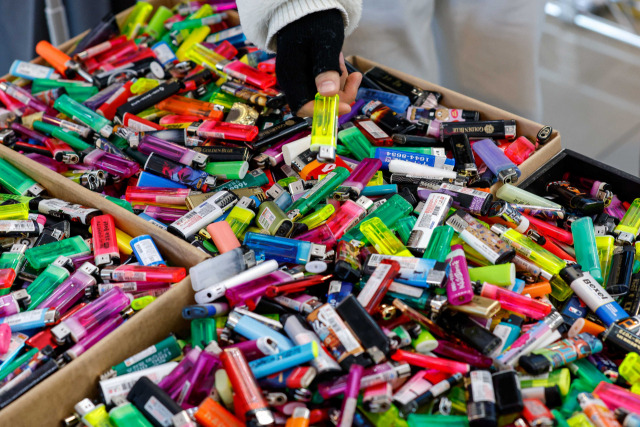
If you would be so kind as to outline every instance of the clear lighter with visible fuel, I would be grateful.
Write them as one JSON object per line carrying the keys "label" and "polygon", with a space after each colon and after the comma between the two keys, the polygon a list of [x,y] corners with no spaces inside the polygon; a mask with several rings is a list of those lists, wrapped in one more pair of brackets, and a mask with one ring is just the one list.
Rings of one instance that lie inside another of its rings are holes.
{"label": "clear lighter with visible fuel", "polygon": [[323,96],[318,93],[315,97],[311,135],[311,143],[310,148],[312,152],[317,152],[317,161],[329,163],[335,162],[337,142],[339,94],[327,97]]}
{"label": "clear lighter with visible fuel", "polygon": [[244,245],[254,250],[256,255],[261,254],[264,258],[286,263],[306,264],[313,258],[323,258],[326,250],[325,246],[316,244],[306,241],[295,240],[289,238],[265,235],[251,232],[246,232],[244,240]]}
{"label": "clear lighter with visible fuel", "polygon": [[413,255],[385,224],[378,218],[375,217],[360,224],[360,230],[372,245],[377,249],[380,254],[412,257]]}
{"label": "clear lighter with visible fuel", "polygon": [[614,232],[617,236],[618,241],[624,244],[632,244],[640,231],[640,198],[637,198],[632,202],[624,216],[620,222],[615,228]]}

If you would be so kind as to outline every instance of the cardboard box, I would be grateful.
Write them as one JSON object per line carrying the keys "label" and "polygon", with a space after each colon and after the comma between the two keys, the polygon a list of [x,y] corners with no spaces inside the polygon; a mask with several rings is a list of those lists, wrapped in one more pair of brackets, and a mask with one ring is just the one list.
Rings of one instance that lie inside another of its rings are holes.
{"label": "cardboard box", "polygon": [[[422,89],[440,92],[443,96],[442,105],[456,108],[479,111],[483,120],[514,119],[517,125],[517,136],[526,136],[535,141],[537,133],[543,125],[451,90],[385,66],[359,56],[352,56],[346,59],[358,69],[364,72],[376,66],[384,69],[390,73]],[[546,163],[561,150],[561,139],[558,131],[554,129],[551,140],[541,147],[519,166],[521,173],[519,182],[523,181]],[[502,184],[498,183],[490,187],[493,195]]]}
{"label": "cardboard box", "polygon": [[611,184],[613,193],[622,201],[632,202],[640,193],[640,178],[605,164],[569,149],[564,149],[519,185],[519,187],[540,195],[545,194],[545,188],[548,182],[562,180],[565,173],[593,179]]}

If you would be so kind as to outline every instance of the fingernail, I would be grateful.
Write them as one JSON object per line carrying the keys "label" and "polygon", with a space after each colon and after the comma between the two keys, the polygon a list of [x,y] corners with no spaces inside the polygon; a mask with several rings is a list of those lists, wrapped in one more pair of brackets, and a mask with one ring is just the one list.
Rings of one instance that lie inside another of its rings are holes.
{"label": "fingernail", "polygon": [[336,83],[330,80],[328,80],[321,83],[318,88],[319,92],[323,92],[324,93],[336,91],[337,89]]}

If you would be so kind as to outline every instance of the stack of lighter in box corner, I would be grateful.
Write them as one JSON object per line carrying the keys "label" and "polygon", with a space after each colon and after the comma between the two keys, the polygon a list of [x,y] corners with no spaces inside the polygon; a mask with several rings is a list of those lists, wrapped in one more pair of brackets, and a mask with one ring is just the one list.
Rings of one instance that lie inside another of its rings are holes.
{"label": "stack of lighter in box corner", "polygon": [[[553,129],[541,125],[525,136],[517,120],[449,104],[457,96],[418,87],[377,66],[367,70],[350,113],[338,116],[338,97],[315,97],[313,118],[292,116],[277,85],[274,56],[251,46],[234,20],[234,2],[179,3],[172,9],[139,1],[120,26],[109,15],[67,54],[43,41],[36,48],[48,66],[16,61],[10,73],[20,79],[0,82],[2,142],[30,159],[101,195],[212,257],[189,269],[195,302],[180,313],[190,324],[190,331],[167,331],[164,339],[113,366],[98,379],[100,399],[77,401],[65,422],[90,426],[374,426],[468,425],[472,426],[637,425],[640,408],[640,263],[635,243],[640,230],[640,200],[619,200],[615,188],[587,172],[547,183],[540,195],[516,187],[528,159],[553,140]],[[0,367],[0,402],[9,402],[87,347],[129,316],[140,292],[159,292],[184,276],[184,270],[166,266],[148,235],[130,240],[116,229],[110,216],[40,195],[38,184],[3,162],[0,183],[9,192],[0,208],[3,221],[0,232],[5,239],[28,239],[29,250],[15,245],[0,256],[7,293],[0,330],[6,349]],[[56,297],[78,273],[85,280],[70,302]],[[19,311],[32,309],[35,300],[44,317],[37,324]],[[39,226],[37,213],[73,222]],[[85,262],[67,279],[75,259]],[[489,191],[494,183],[503,184],[495,196]],[[83,239],[91,224],[91,245]],[[14,344],[21,333],[26,343]]]}

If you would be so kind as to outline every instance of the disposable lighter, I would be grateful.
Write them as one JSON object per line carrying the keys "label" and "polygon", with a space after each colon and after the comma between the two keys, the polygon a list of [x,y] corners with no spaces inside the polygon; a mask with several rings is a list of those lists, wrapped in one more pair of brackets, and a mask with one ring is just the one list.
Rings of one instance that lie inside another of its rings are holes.
{"label": "disposable lighter", "polygon": [[190,166],[198,168],[203,168],[206,164],[208,160],[208,156],[204,154],[196,152],[185,147],[159,138],[152,135],[146,135],[141,139],[137,148],[141,153],[149,155],[155,153],[161,156],[187,166]]}
{"label": "disposable lighter", "polygon": [[310,211],[319,203],[331,194],[350,174],[348,169],[341,167],[337,167],[319,181],[299,199],[294,202],[287,211],[289,218],[293,220],[299,219]]}
{"label": "disposable lighter", "polygon": [[323,96],[318,93],[315,97],[311,135],[311,143],[310,148],[312,152],[316,152],[318,161],[322,162],[331,163],[335,161],[337,142],[338,122],[337,118],[338,114],[339,95],[335,95],[328,97]]}
{"label": "disposable lighter", "polygon": [[46,326],[57,321],[59,317],[59,311],[55,308],[43,308],[32,311],[14,314],[6,317],[0,318],[0,323],[5,323],[9,325],[13,333],[27,331],[45,327]]}
{"label": "disposable lighter", "polygon": [[[370,213],[363,219],[361,223],[376,217],[382,220],[383,223],[388,226],[392,226],[397,220],[407,215],[413,210],[413,206],[401,196],[396,194],[389,198],[386,202]],[[366,239],[358,226],[356,226],[347,231],[344,235],[341,240],[352,240],[359,241],[364,244],[368,243]]]}
{"label": "disposable lighter", "polygon": [[25,196],[38,196],[44,189],[32,179],[4,159],[0,159],[0,185],[13,194]]}
{"label": "disposable lighter", "polygon": [[393,281],[400,272],[400,264],[393,260],[387,259],[380,262],[371,275],[358,295],[357,300],[365,309],[369,314],[373,314],[379,310],[379,306],[390,286]]}
{"label": "disposable lighter", "polygon": [[593,224],[591,217],[583,217],[571,223],[571,230],[574,242],[574,247],[577,261],[585,271],[589,272],[592,277],[602,284],[603,280],[601,266],[599,261],[598,252]]}
{"label": "disposable lighter", "polygon": [[499,236],[520,255],[532,261],[551,274],[558,274],[567,264],[565,261],[537,244],[527,237],[521,234],[514,229],[510,229],[500,224],[494,224],[490,230]]}
{"label": "disposable lighter", "polygon": [[297,240],[281,237],[265,235],[251,232],[246,232],[244,239],[244,245],[254,250],[258,254],[267,259],[272,259],[281,262],[288,262],[300,264],[306,264],[313,258],[323,258],[326,250],[325,246],[316,244],[306,241]]}
{"label": "disposable lighter", "polygon": [[[69,147],[73,148],[74,150],[81,151],[90,148],[92,146],[79,137],[76,131],[66,130],[58,126],[41,121],[37,121],[32,124],[34,129],[42,132],[67,143]],[[91,129],[82,127],[88,130],[91,132]],[[66,122],[69,123],[74,124],[76,123]]]}
{"label": "disposable lighter", "polygon": [[243,238],[244,234],[256,215],[254,211],[256,203],[255,200],[248,197],[242,197],[230,211],[228,215],[226,216],[225,221],[229,223],[233,232],[238,239]]}
{"label": "disposable lighter", "polygon": [[40,309],[50,307],[55,307],[59,311],[60,315],[64,315],[71,307],[85,295],[85,289],[96,284],[96,277],[98,273],[98,268],[88,262],[83,265],[64,281],[45,299],[35,308]]}
{"label": "disposable lighter", "polygon": [[93,83],[92,76],[83,69],[80,64],[73,60],[66,54],[47,41],[43,40],[36,44],[36,52],[57,70],[62,75],[67,78],[72,78],[78,75],[88,82]]}
{"label": "disposable lighter", "polygon": [[431,193],[428,197],[424,204],[419,216],[409,236],[407,243],[408,249],[415,253],[419,254],[424,253],[429,245],[432,236],[436,228],[443,225],[452,203],[452,199],[449,195],[438,193]]}
{"label": "disposable lighter", "polygon": [[149,156],[144,166],[144,170],[167,178],[174,182],[183,184],[194,190],[207,191],[211,188],[215,187],[216,183],[216,178],[203,171],[194,169],[185,165],[163,157],[153,152]]}
{"label": "disposable lighter", "polygon": [[455,305],[459,305],[469,303],[473,297],[473,288],[471,285],[466,259],[462,245],[452,245],[450,254],[447,257],[450,269],[450,273],[446,283],[447,297],[450,304]]}
{"label": "disposable lighter", "polygon": [[63,95],[54,102],[54,107],[68,116],[85,124],[106,138],[110,136],[113,131],[112,122],[104,117],[99,115],[93,111],[69,97],[68,95]]}
{"label": "disposable lighter", "polygon": [[1,81],[0,84],[0,91],[4,92],[8,95],[14,98],[23,104],[32,109],[37,111],[50,113],[53,111],[49,106],[33,96],[32,96],[30,92],[24,89],[9,82]]}
{"label": "disposable lighter", "polygon": [[36,269],[40,269],[43,268],[52,262],[61,255],[66,256],[81,255],[90,253],[90,248],[81,236],[73,236],[73,237],[56,242],[49,243],[44,245],[27,249],[25,253],[26,258],[31,266]]}
{"label": "disposable lighter", "polygon": [[56,288],[69,277],[74,268],[71,259],[64,256],[59,256],[56,260],[47,266],[41,274],[27,287],[27,291],[31,298],[28,310],[32,310],[39,305],[44,300],[49,297]]}
{"label": "disposable lighter", "polygon": [[212,196],[175,221],[168,227],[168,231],[185,239],[194,235],[201,229],[221,216],[235,205],[238,199],[236,195],[226,190],[222,190],[217,192]]}
{"label": "disposable lighter", "polygon": [[132,297],[124,292],[119,288],[113,288],[106,293],[88,304],[54,327],[50,330],[57,342],[61,344],[66,343],[69,339],[73,342],[79,342],[89,334],[102,323],[108,319],[117,315],[131,304]]}
{"label": "disposable lighter", "polygon": [[490,170],[504,183],[516,183],[521,173],[519,169],[491,139],[484,139],[474,143],[473,148],[475,152],[485,163]]}
{"label": "disposable lighter", "polygon": [[205,120],[192,123],[186,130],[186,136],[185,145],[190,146],[195,146],[202,145],[205,138],[227,139],[232,140],[249,142],[253,141],[258,135],[259,130],[256,126],[225,122],[216,120]]}
{"label": "disposable lighter", "polygon": [[222,120],[224,115],[222,106],[216,104],[184,97],[176,95],[172,95],[171,97],[164,99],[155,105],[158,109],[184,115],[198,116],[204,119],[215,120]]}
{"label": "disposable lighter", "polygon": [[367,185],[371,179],[380,168],[383,163],[378,159],[364,158],[352,172],[350,176],[343,182],[341,186],[336,189],[333,194],[333,198],[342,201],[346,200],[350,198],[354,199],[358,197],[362,191]]}
{"label": "disposable lighter", "polygon": [[79,153],[80,158],[84,165],[91,166],[96,169],[101,169],[115,176],[124,178],[128,178],[137,173],[140,168],[139,164],[135,161],[126,159],[115,154],[108,153],[108,152],[98,148],[90,148]]}
{"label": "disposable lighter", "polygon": [[618,241],[624,244],[632,244],[640,231],[640,198],[637,198],[632,202],[621,221],[615,228],[614,233],[616,233]]}
{"label": "disposable lighter", "polygon": [[116,238],[115,225],[112,215],[101,215],[95,217],[91,220],[93,253],[94,257],[94,264],[99,267],[121,262]]}
{"label": "disposable lighter", "polygon": [[447,219],[446,224],[452,226],[456,232],[458,232],[463,241],[478,252],[492,264],[499,264],[510,261],[516,254],[515,250],[509,246],[502,240],[492,233],[481,223],[469,214],[457,210],[456,213]]}
{"label": "disposable lighter", "polygon": [[272,425],[274,421],[273,415],[269,409],[267,404],[246,360],[240,350],[236,348],[227,348],[220,354],[220,359],[232,385],[235,392],[234,401],[235,413],[247,421],[254,420],[258,426],[263,426]]}
{"label": "disposable lighter", "polygon": [[360,224],[360,230],[367,239],[376,249],[379,254],[412,257],[411,253],[397,237],[389,229],[379,218],[375,217],[374,218],[364,221]]}
{"label": "disposable lighter", "polygon": [[134,254],[139,263],[144,266],[166,266],[166,263],[151,236],[147,235],[143,235],[133,238],[130,242],[130,244]]}
{"label": "disposable lighter", "polygon": [[26,309],[30,302],[30,295],[23,289],[13,292],[7,295],[0,297],[0,317],[4,317],[15,314],[21,311]]}
{"label": "disposable lighter", "polygon": [[100,271],[100,276],[103,280],[107,280],[119,282],[126,282],[138,280],[141,281],[149,281],[173,283],[180,282],[186,275],[186,270],[182,267],[148,266],[125,264],[117,266],[107,266]]}

